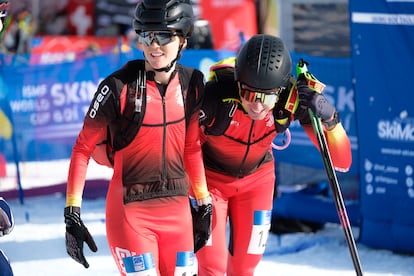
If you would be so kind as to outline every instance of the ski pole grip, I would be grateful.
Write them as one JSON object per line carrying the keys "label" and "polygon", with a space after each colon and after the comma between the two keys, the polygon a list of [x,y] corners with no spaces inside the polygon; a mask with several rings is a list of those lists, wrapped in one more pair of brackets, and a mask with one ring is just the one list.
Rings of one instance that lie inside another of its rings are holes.
{"label": "ski pole grip", "polygon": [[308,63],[302,58],[301,57],[297,65],[296,66],[296,74],[298,78],[300,75],[305,73],[308,72],[308,68],[307,67]]}

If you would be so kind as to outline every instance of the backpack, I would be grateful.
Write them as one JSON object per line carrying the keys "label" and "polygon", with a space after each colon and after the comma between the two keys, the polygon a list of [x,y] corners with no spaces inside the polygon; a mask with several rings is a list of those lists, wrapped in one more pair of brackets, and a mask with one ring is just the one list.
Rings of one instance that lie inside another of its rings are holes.
{"label": "backpack", "polygon": [[205,90],[206,92],[200,116],[200,124],[204,126],[206,134],[218,136],[223,134],[229,125],[234,114],[238,107],[238,101],[237,84],[234,80],[234,73],[235,57],[228,57],[212,65],[209,70],[209,75]]}
{"label": "backpack", "polygon": [[[121,116],[117,120],[115,124],[108,125],[104,131],[102,131],[100,139],[91,155],[92,159],[97,163],[101,165],[113,168],[114,161],[113,159],[115,152],[124,148],[129,145],[136,135],[141,127],[146,105],[146,74],[145,70],[138,70],[137,87],[140,96],[136,98],[135,105],[131,106],[130,102],[126,100],[128,87],[128,83],[124,84],[120,93],[116,96]],[[186,123],[187,126],[193,110],[198,100],[187,98],[188,89],[192,89],[194,77],[194,69],[177,64],[177,69],[182,90],[184,103]],[[195,96],[195,93],[190,94]]]}

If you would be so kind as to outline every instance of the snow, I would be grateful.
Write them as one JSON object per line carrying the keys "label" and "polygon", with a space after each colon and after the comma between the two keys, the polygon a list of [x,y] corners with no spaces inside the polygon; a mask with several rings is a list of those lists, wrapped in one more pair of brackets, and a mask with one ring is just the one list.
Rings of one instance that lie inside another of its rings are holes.
{"label": "snow", "polygon": [[[65,201],[63,194],[57,194],[26,198],[23,205],[16,199],[7,200],[12,208],[15,218],[15,226],[11,234],[0,238],[0,247],[8,256],[16,276],[25,275],[33,276],[58,275],[62,276],[71,275],[118,275],[116,267],[106,242],[105,233],[105,198],[84,199],[82,210],[82,218],[93,236],[98,246],[98,252],[93,254],[85,244],[84,253],[91,267],[86,269],[68,257],[65,250],[63,212]],[[326,224],[323,229],[313,234],[304,233],[279,235],[270,234],[265,254],[256,271],[256,275],[262,276],[272,275],[291,276],[316,275],[320,276],[345,275],[356,275],[342,228],[336,224]],[[367,247],[357,242],[358,253],[361,261],[364,276],[383,276],[388,275],[403,276],[414,275],[414,256],[401,255],[385,250],[375,249]],[[358,228],[353,227],[354,238],[358,238]]]}
{"label": "snow", "polygon": [[[81,275],[93,275],[108,276],[119,275],[107,245],[105,234],[105,199],[101,197],[84,197],[82,209],[82,218],[98,245],[98,252],[93,254],[85,244],[84,252],[90,266],[87,270],[67,255],[64,242],[65,226],[63,220],[63,209],[66,202],[60,185],[58,192],[50,185],[64,183],[69,165],[69,160],[55,160],[51,162],[37,162],[21,163],[21,180],[26,196],[22,205],[17,198],[6,198],[13,211],[16,224],[11,234],[0,238],[0,247],[10,259],[15,275],[39,276],[58,275],[64,276]],[[257,276],[293,276],[316,275],[320,276],[351,275],[356,275],[342,227],[337,224],[327,223],[323,229],[313,234],[302,233],[281,235],[270,234],[265,253],[255,272]],[[362,267],[365,276],[403,276],[414,275],[414,256],[397,254],[390,251],[370,248],[358,242],[359,228],[353,227],[353,235],[357,241],[358,252]],[[87,180],[102,179],[109,179],[112,171],[91,161],[88,170]],[[0,193],[5,193],[8,187],[16,188],[16,173],[14,164],[7,164],[8,177],[1,179]],[[55,193],[39,196],[28,196],[31,188],[42,188]],[[94,185],[95,189],[107,189],[95,184],[88,184],[85,189]],[[99,194],[105,194],[103,190]]]}
{"label": "snow", "polygon": [[[70,161],[69,159],[55,159],[57,160],[38,162],[19,162],[19,167],[21,176],[21,182],[24,190],[33,189],[41,187],[46,187],[55,185],[59,183],[65,183],[67,178]],[[6,166],[7,176],[0,178],[0,192],[17,189],[17,184],[16,177],[17,179],[16,165],[13,163],[7,163]],[[99,165],[92,159],[91,159],[89,163],[86,178],[87,180],[100,179],[104,179],[109,180],[112,175],[112,169]]]}

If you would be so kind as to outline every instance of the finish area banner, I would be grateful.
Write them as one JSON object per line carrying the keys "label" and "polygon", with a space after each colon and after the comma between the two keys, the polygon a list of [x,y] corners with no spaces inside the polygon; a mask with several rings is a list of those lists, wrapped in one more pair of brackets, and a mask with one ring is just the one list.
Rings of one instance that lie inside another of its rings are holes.
{"label": "finish area banner", "polygon": [[414,252],[414,241],[411,237],[414,230],[414,164],[414,88],[412,80],[414,61],[414,0],[373,0],[369,1],[351,0],[350,4],[352,52],[358,136],[360,156],[360,185],[362,224],[361,239],[365,244],[399,251]]}

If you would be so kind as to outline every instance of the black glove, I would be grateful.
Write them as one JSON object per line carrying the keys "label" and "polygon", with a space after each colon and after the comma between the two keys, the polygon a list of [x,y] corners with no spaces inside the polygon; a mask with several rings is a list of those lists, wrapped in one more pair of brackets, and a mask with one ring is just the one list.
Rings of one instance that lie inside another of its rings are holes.
{"label": "black glove", "polygon": [[192,204],[191,200],[195,201],[195,199],[190,199],[190,203],[192,216],[193,225],[194,247],[194,254],[199,250],[204,246],[205,246],[211,234],[212,228],[212,206],[211,199],[208,199],[210,203],[206,203],[199,206],[198,207],[196,202],[196,204]]}
{"label": "black glove", "polygon": [[336,111],[335,107],[329,103],[323,94],[313,91],[308,85],[305,77],[303,74],[299,76],[296,84],[298,89],[299,103],[299,107],[301,110],[299,113],[305,114],[306,111],[306,114],[309,107],[315,114],[317,116],[323,121],[321,122],[328,121],[333,118],[333,116]]}
{"label": "black glove", "polygon": [[8,234],[13,230],[14,226],[14,221],[12,212],[9,205],[8,204],[1,196],[0,198],[0,237]]}
{"label": "black glove", "polygon": [[68,255],[88,269],[89,265],[84,256],[83,249],[83,242],[85,242],[93,252],[97,252],[97,247],[94,240],[88,230],[83,223],[80,217],[80,207],[69,206],[64,209],[64,213],[66,228],[66,233],[65,237],[66,243],[66,248]]}

